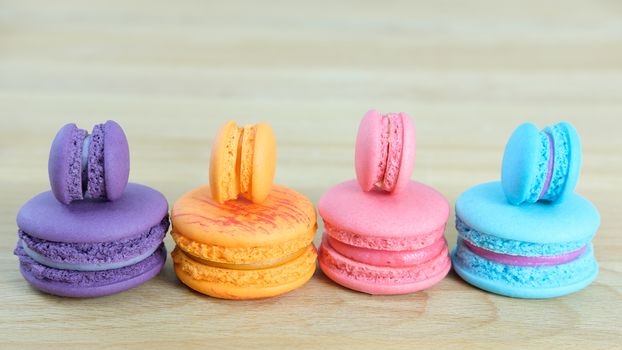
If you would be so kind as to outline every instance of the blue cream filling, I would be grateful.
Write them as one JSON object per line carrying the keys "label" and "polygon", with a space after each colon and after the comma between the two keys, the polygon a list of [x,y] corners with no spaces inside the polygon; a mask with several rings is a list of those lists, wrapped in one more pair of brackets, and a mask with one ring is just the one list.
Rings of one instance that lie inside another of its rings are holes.
{"label": "blue cream filling", "polygon": [[529,256],[543,256],[558,255],[578,250],[583,247],[591,241],[591,236],[585,238],[581,240],[561,243],[538,243],[528,242],[506,239],[476,231],[468,226],[457,216],[456,219],[456,227],[460,238],[464,239],[477,246],[494,252],[512,255]]}
{"label": "blue cream filling", "polygon": [[457,247],[453,255],[453,262],[461,268],[475,275],[505,284],[513,286],[541,288],[551,288],[565,286],[583,281],[593,275],[598,268],[598,265],[593,255],[593,249],[590,243],[586,250],[576,259],[567,263],[551,266],[542,266],[536,267],[507,265],[488,260],[479,256],[474,253],[464,245],[460,238]]}
{"label": "blue cream filling", "polygon": [[39,254],[28,247],[26,243],[22,241],[22,247],[27,255],[39,264],[49,267],[63,270],[86,271],[101,271],[122,268],[135,264],[151,256],[159,247],[159,245],[156,246],[139,255],[128,260],[111,263],[91,264],[77,264],[57,262],[49,259],[44,256]]}

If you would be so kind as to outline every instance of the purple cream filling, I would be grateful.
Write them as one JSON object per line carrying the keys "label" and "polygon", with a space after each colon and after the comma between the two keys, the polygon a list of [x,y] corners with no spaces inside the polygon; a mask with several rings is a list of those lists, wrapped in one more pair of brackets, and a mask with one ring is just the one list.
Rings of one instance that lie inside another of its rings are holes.
{"label": "purple cream filling", "polygon": [[506,265],[519,266],[550,266],[563,264],[574,260],[586,250],[587,245],[577,250],[558,255],[544,256],[522,256],[512,255],[494,252],[474,245],[466,240],[462,240],[464,245],[475,254],[485,259]]}
{"label": "purple cream filling", "polygon": [[545,132],[546,135],[549,141],[549,154],[547,174],[545,182],[542,190],[538,198],[538,199],[542,199],[548,191],[551,181],[553,173],[554,165],[554,154],[555,156],[554,147],[554,143],[551,133]]}
{"label": "purple cream filling", "polygon": [[93,265],[98,265],[113,264],[126,261],[142,255],[160,244],[168,231],[169,225],[169,219],[167,215],[159,223],[151,228],[147,231],[136,236],[121,240],[109,242],[85,243],[72,243],[49,241],[32,236],[23,231],[19,230],[18,234],[20,238],[29,249],[33,252],[56,264]]}

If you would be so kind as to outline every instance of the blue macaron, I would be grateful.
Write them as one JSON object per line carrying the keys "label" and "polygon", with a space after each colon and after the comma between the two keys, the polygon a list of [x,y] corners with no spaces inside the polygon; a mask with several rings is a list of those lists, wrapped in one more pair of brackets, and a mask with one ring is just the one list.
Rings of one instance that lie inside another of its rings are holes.
{"label": "blue macaron", "polygon": [[575,128],[569,123],[563,122],[553,126],[549,126],[540,131],[533,123],[526,123],[519,126],[514,132],[506,145],[502,167],[502,178],[503,190],[507,199],[511,204],[516,205],[541,201],[552,203],[559,203],[565,200],[574,190],[579,177],[581,162],[581,143]]}
{"label": "blue macaron", "polygon": [[593,254],[591,240],[600,225],[600,217],[598,211],[589,201],[574,193],[566,193],[564,201],[556,205],[543,202],[515,206],[508,202],[500,182],[490,182],[473,187],[461,195],[456,204],[456,225],[458,232],[458,245],[452,253],[454,270],[467,282],[482,289],[505,296],[524,298],[551,298],[575,292],[589,285],[598,275],[598,265]]}

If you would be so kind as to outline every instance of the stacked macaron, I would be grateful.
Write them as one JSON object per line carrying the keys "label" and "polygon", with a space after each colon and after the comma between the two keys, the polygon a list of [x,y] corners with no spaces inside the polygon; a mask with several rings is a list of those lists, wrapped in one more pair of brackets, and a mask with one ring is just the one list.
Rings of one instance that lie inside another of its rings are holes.
{"label": "stacked macaron", "polygon": [[315,271],[317,254],[312,243],[316,229],[316,215],[314,206],[306,197],[289,188],[272,184],[276,162],[276,141],[272,130],[268,124],[262,123],[240,127],[230,121],[221,129],[214,142],[211,155],[209,185],[194,189],[184,195],[174,204],[171,215],[173,229],[171,234],[177,245],[172,254],[175,271],[180,280],[189,287],[201,293],[220,298],[231,299],[254,299],[270,297],[286,293],[300,287],[309,280]]}
{"label": "stacked macaron", "polygon": [[383,115],[373,109],[364,116],[359,128],[356,144],[355,158],[357,181],[352,180],[336,185],[321,197],[318,209],[326,227],[319,253],[319,266],[331,280],[351,289],[371,294],[405,294],[425,289],[435,284],[445,277],[451,267],[444,232],[449,213],[448,202],[440,193],[428,186],[410,179],[413,170],[415,151],[415,131],[409,116],[404,113],[391,113]]}
{"label": "stacked macaron", "polygon": [[128,183],[129,171],[129,149],[126,137],[120,126],[114,120],[95,126],[91,134],[73,124],[67,124],[58,132],[52,144],[48,166],[51,189],[34,197],[24,204],[17,216],[19,239],[14,253],[19,257],[21,273],[30,284],[41,291],[61,296],[76,297],[93,297],[113,294],[139,285],[157,275],[163,266],[166,258],[163,239],[169,227],[167,202],[161,193],[146,186]]}
{"label": "stacked macaron", "polygon": [[550,298],[575,292],[590,284],[596,277],[598,269],[590,241],[598,229],[600,222],[599,213],[589,201],[574,193],[580,170],[581,156],[581,144],[575,129],[569,123],[562,123],[539,130],[535,125],[528,123],[522,125],[515,130],[508,142],[503,159],[501,182],[486,183],[473,187],[462,194],[456,204],[456,226],[459,234],[457,247],[452,254],[455,270],[466,281],[485,290],[507,296],[525,298]]}

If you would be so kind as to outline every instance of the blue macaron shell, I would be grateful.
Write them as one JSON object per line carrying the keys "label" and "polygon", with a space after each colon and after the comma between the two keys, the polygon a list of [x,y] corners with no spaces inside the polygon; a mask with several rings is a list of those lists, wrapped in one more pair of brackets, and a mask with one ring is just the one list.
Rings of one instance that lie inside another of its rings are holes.
{"label": "blue macaron shell", "polygon": [[562,122],[556,126],[563,130],[564,135],[566,138],[567,149],[566,154],[568,161],[568,168],[566,177],[563,188],[557,199],[558,203],[564,201],[573,194],[579,178],[582,159],[582,148],[579,136],[574,127],[570,124],[566,122]]}
{"label": "blue macaron shell", "polygon": [[465,281],[479,288],[498,294],[512,297],[525,298],[552,298],[572,293],[583,289],[595,279],[598,273],[598,265],[594,257],[591,244],[578,258],[568,263],[551,266],[542,266],[538,267],[506,265],[485,259],[473,253],[459,240],[458,245],[451,255],[454,269]]}
{"label": "blue macaron shell", "polygon": [[[533,123],[526,123],[521,125],[514,131],[506,145],[502,163],[502,176],[503,189],[508,201],[515,205],[522,203],[529,200],[535,201],[540,192],[537,188],[541,190],[544,185],[545,178],[541,173],[546,173],[545,169],[548,165],[548,151],[543,151],[549,147],[543,148],[543,142],[548,141],[543,139],[539,130]],[[536,199],[532,199],[535,195]]]}
{"label": "blue macaron shell", "polygon": [[[551,205],[540,202],[518,206],[511,205],[506,199],[500,182],[491,182],[475,186],[464,192],[456,202],[456,215],[462,222],[476,233],[480,233],[503,240],[531,243],[539,245],[559,245],[560,249],[559,253],[573,250],[576,245],[590,240],[596,232],[600,224],[600,216],[597,210],[589,201],[574,193],[567,195],[566,201],[557,205]],[[495,249],[490,249],[500,253],[523,255],[530,255],[528,249],[523,253],[523,248],[530,245],[512,244],[498,244],[494,243]]]}

